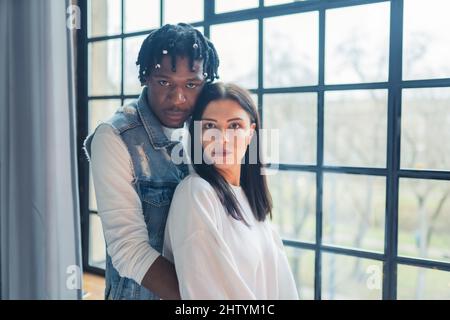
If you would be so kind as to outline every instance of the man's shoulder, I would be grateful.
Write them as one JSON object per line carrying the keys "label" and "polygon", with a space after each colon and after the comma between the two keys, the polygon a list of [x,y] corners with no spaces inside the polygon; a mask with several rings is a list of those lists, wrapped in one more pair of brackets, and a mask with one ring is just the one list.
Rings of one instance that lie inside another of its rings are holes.
{"label": "man's shoulder", "polygon": [[142,125],[138,112],[137,107],[137,103],[134,101],[119,107],[113,115],[113,116],[106,121],[105,122],[112,126],[119,134],[129,129]]}
{"label": "man's shoulder", "polygon": [[85,152],[88,159],[90,158],[91,146],[92,142],[94,138],[99,132],[103,133],[102,138],[105,139],[113,139],[120,135],[127,130],[141,126],[143,125],[138,114],[136,101],[131,101],[131,102],[122,106],[118,107],[114,113],[110,118],[105,120],[98,124],[94,131],[85,139],[83,148]]}

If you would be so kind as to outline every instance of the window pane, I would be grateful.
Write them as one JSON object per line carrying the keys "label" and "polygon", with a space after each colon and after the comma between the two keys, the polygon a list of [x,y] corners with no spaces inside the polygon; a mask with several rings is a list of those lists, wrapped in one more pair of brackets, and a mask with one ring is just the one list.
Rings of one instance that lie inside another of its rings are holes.
{"label": "window pane", "polygon": [[315,174],[289,171],[277,171],[275,172],[271,170],[268,179],[269,186],[273,201],[273,222],[274,226],[283,238],[315,243],[315,221],[316,185]]}
{"label": "window pane", "polygon": [[398,266],[397,299],[418,300],[450,300],[450,272],[421,268],[413,266],[400,265]]}
{"label": "window pane", "polygon": [[312,85],[318,84],[318,12],[309,12],[265,19],[264,20],[264,87],[282,87]]}
{"label": "window pane", "polygon": [[112,40],[89,43],[88,49],[89,91],[89,96],[110,95],[120,95],[121,71],[121,39]]}
{"label": "window pane", "polygon": [[324,161],[327,165],[356,166],[385,167],[386,163],[387,125],[387,94],[386,90],[352,90],[350,91],[337,91],[325,93]]}
{"label": "window pane", "polygon": [[251,93],[250,96],[252,99],[256,107],[257,109],[258,107],[258,95],[256,94]]}
{"label": "window pane", "polygon": [[109,35],[120,34],[121,30],[121,0],[88,0],[88,37],[93,37]]}
{"label": "window pane", "polygon": [[374,4],[357,6],[328,10],[326,11],[325,80],[327,84],[346,83],[369,82],[387,81],[388,75],[389,37],[390,14],[389,10],[390,2],[383,2]]}
{"label": "window pane", "polygon": [[314,0],[264,0],[264,5],[267,6],[283,4],[288,3],[304,1],[316,1]]}
{"label": "window pane", "polygon": [[381,299],[382,295],[382,263],[378,261],[353,257],[328,253],[322,253],[322,299],[327,300],[372,300]]}
{"label": "window pane", "polygon": [[450,170],[450,88],[425,88],[421,89],[407,89],[403,90],[402,99],[402,114],[401,147],[402,151],[401,158],[401,165],[403,168],[426,169],[433,169]]}
{"label": "window pane", "polygon": [[245,9],[254,8],[259,6],[259,0],[238,0],[240,1],[234,0],[215,0],[215,11],[216,13],[220,13],[234,11]]}
{"label": "window pane", "polygon": [[263,100],[263,121],[265,129],[270,129],[279,130],[279,141],[280,163],[301,164],[316,164],[316,158],[317,122],[317,93],[297,93],[295,94],[276,94],[264,95]]}
{"label": "window pane", "polygon": [[431,0],[427,1],[419,0],[409,0],[404,2],[404,22],[403,69],[404,79],[408,80],[415,79],[446,78],[450,77],[450,35],[447,31],[450,30],[450,21],[447,16],[450,11],[450,2],[447,0]]}
{"label": "window pane", "polygon": [[89,106],[88,117],[89,121],[88,126],[88,130],[89,134],[93,132],[96,127],[102,122],[108,120],[121,105],[121,100],[117,99],[109,99],[107,100],[101,99],[97,100],[89,100]]}
{"label": "window pane", "polygon": [[450,262],[450,181],[427,180],[417,179],[400,179],[399,200],[399,232],[398,249],[399,255],[440,260]]}
{"label": "window pane", "polygon": [[137,99],[139,98],[137,97],[133,98],[125,99],[123,105],[126,105],[136,100]]}
{"label": "window pane", "polygon": [[127,33],[148,30],[156,28],[160,26],[160,0],[124,0],[124,15],[125,19],[124,24],[124,32]]}
{"label": "window pane", "polygon": [[138,100],[138,96],[137,96],[133,98],[124,99],[123,105],[126,105],[136,100],[137,98]]}
{"label": "window pane", "polygon": [[384,177],[343,174],[332,174],[326,173],[324,177],[323,206],[323,242],[327,244],[383,252],[384,245],[385,211],[385,190],[386,181]]}
{"label": "window pane", "polygon": [[295,248],[289,246],[285,246],[285,250],[296,284],[298,290],[299,298],[302,300],[314,300],[314,275],[315,255],[314,251]]}
{"label": "window pane", "polygon": [[97,214],[90,214],[89,217],[89,261],[89,265],[92,266],[103,269],[105,269],[106,265],[106,249],[103,231],[100,219]]}
{"label": "window pane", "polygon": [[136,64],[137,59],[140,48],[147,35],[138,37],[126,38],[124,41],[124,53],[125,51],[124,60],[124,91],[126,95],[136,94],[140,94],[142,88],[139,81],[138,77],[139,73],[139,68]]}
{"label": "window pane", "polygon": [[196,27],[193,27],[202,33],[203,35],[204,33],[204,27],[200,26]]}
{"label": "window pane", "polygon": [[180,22],[189,23],[201,21],[204,19],[204,5],[203,0],[188,0],[190,1],[182,0],[164,0],[164,24],[170,23],[171,24],[175,24]]}
{"label": "window pane", "polygon": [[256,88],[258,84],[257,76],[258,72],[258,22],[255,20],[241,22],[224,24],[211,26],[211,39],[217,49],[220,61],[219,75],[222,81],[229,82],[233,82],[241,85],[248,89]]}

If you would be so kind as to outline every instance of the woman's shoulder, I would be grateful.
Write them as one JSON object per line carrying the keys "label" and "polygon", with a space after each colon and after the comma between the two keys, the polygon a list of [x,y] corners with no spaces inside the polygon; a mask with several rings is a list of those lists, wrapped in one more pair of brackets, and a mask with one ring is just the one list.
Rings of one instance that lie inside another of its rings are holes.
{"label": "woman's shoulder", "polygon": [[196,206],[199,205],[209,207],[215,207],[219,205],[220,201],[215,190],[209,182],[195,173],[191,173],[191,174],[185,177],[178,185],[175,191],[172,202],[176,202],[178,205],[183,204],[188,204],[192,206]]}
{"label": "woman's shoulder", "polygon": [[196,173],[191,173],[182,180],[178,185],[175,192],[178,193],[186,193],[191,194],[198,193],[215,194],[214,189],[208,181],[201,177]]}
{"label": "woman's shoulder", "polygon": [[220,201],[211,185],[207,181],[196,174],[191,174],[186,177],[178,184],[173,197],[169,217],[169,221],[179,224],[200,225],[209,224],[213,222],[214,226],[218,216],[217,211],[220,206]]}

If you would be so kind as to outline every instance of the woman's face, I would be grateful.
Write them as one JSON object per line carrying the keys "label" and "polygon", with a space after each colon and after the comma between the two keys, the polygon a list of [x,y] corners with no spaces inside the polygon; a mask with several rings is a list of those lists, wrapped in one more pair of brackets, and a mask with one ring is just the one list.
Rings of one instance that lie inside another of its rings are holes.
{"label": "woman's face", "polygon": [[209,103],[206,108],[201,119],[202,137],[202,144],[206,163],[213,164],[219,169],[225,169],[233,166],[240,165],[255,130],[256,124],[251,122],[249,114],[242,108],[240,104],[232,100],[217,100]]}

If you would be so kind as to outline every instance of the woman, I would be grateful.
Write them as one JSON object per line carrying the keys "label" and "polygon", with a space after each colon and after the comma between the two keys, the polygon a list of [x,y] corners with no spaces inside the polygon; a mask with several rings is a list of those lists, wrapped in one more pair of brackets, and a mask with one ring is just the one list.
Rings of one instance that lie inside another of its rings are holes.
{"label": "woman", "polygon": [[279,236],[272,228],[267,216],[271,217],[272,203],[265,176],[261,173],[262,167],[259,157],[259,141],[258,137],[260,122],[256,109],[247,91],[233,84],[216,83],[207,85],[198,100],[190,126],[191,157],[195,171],[184,179],[175,190],[167,221],[163,254],[175,264],[182,299],[298,299],[297,289]]}

